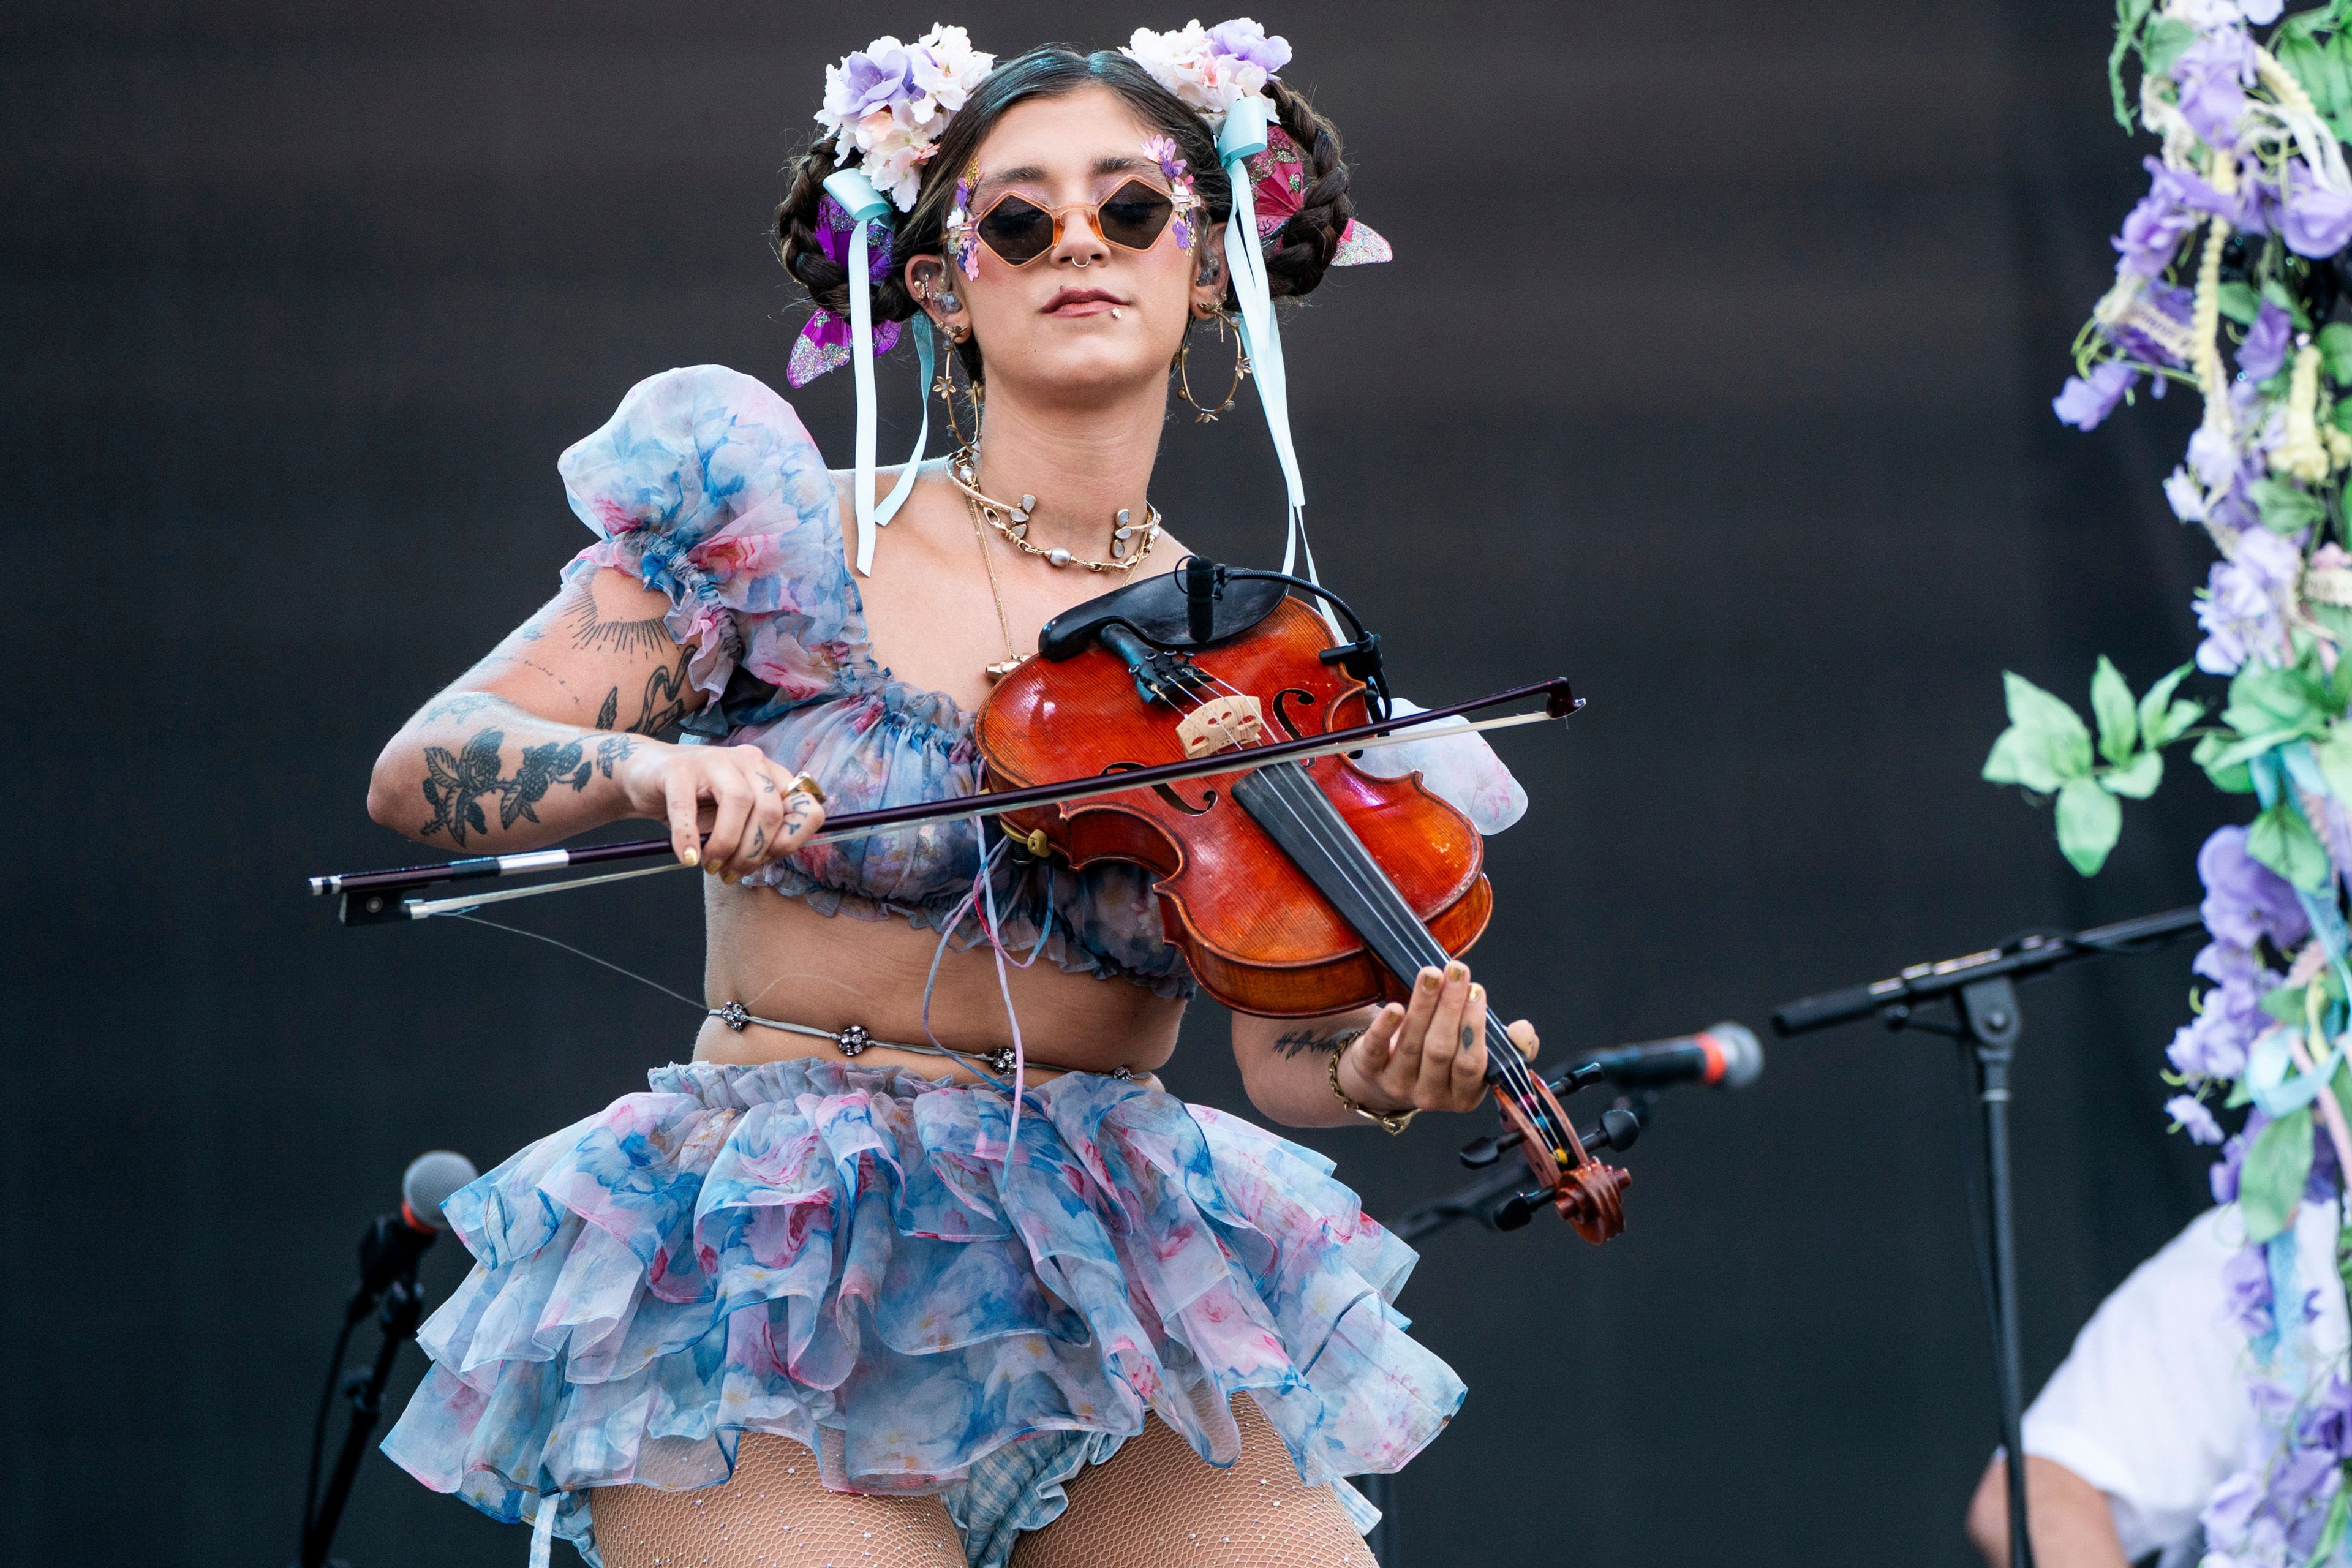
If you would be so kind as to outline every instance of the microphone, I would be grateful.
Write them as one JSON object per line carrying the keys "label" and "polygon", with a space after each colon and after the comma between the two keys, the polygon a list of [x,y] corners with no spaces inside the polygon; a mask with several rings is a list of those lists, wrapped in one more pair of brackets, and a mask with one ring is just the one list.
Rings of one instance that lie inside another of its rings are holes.
{"label": "microphone", "polygon": [[1570,1069],[1564,1087],[1571,1090],[1602,1079],[1624,1088],[1659,1088],[1688,1081],[1727,1089],[1745,1089],[1759,1079],[1765,1065],[1763,1049],[1755,1033],[1738,1023],[1727,1021],[1694,1034],[1627,1046],[1599,1054]]}
{"label": "microphone", "polygon": [[346,1322],[354,1324],[368,1314],[396,1282],[413,1274],[419,1259],[448,1226],[442,1211],[446,1200],[478,1176],[476,1166],[463,1155],[450,1151],[431,1151],[413,1160],[403,1175],[401,1209],[377,1216],[363,1235],[359,1247],[360,1279],[346,1305]]}

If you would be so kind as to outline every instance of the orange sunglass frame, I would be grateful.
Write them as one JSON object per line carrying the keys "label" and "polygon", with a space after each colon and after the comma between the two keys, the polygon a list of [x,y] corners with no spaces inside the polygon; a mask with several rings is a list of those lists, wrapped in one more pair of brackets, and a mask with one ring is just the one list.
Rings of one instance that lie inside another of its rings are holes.
{"label": "orange sunglass frame", "polygon": [[[968,222],[971,237],[1007,267],[1024,268],[1048,255],[1061,244],[1071,215],[1085,214],[1095,233],[1106,245],[1140,254],[1149,251],[1170,227],[1186,216],[1198,199],[1189,201],[1139,175],[1131,175],[1101,200],[1047,207],[1014,191],[1004,191]],[[1019,200],[1047,217],[1052,226],[1049,242],[1024,259],[1013,260],[990,239],[985,227],[989,219],[1009,202]],[[1137,246],[1111,237],[1101,221],[1101,209],[1120,198],[1129,186],[1140,186],[1167,203],[1166,214],[1147,241]]]}

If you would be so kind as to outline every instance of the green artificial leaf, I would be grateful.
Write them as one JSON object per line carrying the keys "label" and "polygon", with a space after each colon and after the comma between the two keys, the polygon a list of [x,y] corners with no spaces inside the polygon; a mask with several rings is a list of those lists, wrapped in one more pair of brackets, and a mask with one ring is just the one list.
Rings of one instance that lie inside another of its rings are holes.
{"label": "green artificial leaf", "polygon": [[2099,784],[2111,794],[2144,800],[2153,795],[2161,783],[2164,764],[2161,755],[2153,750],[2139,753],[2129,763],[2097,775]]}
{"label": "green artificial leaf", "polygon": [[2004,672],[2006,709],[2012,724],[2043,739],[2050,764],[2061,779],[2087,775],[2093,765],[2092,743],[2088,729],[2067,703],[2012,672]]}
{"label": "green artificial leaf", "polygon": [[2250,326],[2259,314],[2259,296],[2252,286],[2243,282],[2231,282],[2221,285],[2218,293],[2219,309],[2223,316],[2241,326]]}
{"label": "green artificial leaf", "polygon": [[2308,331],[2311,324],[2307,312],[2300,301],[2284,281],[2276,278],[2263,279],[2259,290],[2260,296],[2286,313],[2297,331]]}
{"label": "green artificial leaf", "polygon": [[2352,646],[2352,606],[2336,605],[2306,600],[2304,607],[2316,624],[2336,640],[2339,646]]}
{"label": "green artificial leaf", "polygon": [[2140,28],[2152,6],[2153,0],[2118,0],[2115,42],[2106,64],[2115,117],[2127,132],[2133,129],[2132,114],[2123,80],[2123,68],[2126,58],[2137,43]]}
{"label": "green artificial leaf", "polygon": [[2248,1243],[2264,1243],[2284,1232],[2300,1198],[2311,1167],[2314,1142],[2311,1110],[2307,1106],[2267,1124],[2248,1151],[2240,1175],[2239,1202]]}
{"label": "green artificial leaf", "polygon": [[2254,790],[2250,767],[2243,760],[2223,763],[2219,760],[2235,738],[2227,732],[2213,732],[2201,738],[2191,752],[2192,761],[2204,769],[2214,786],[2225,793],[2250,794]]}
{"label": "green artificial leaf", "polygon": [[2248,488],[2265,526],[2283,535],[2292,535],[2326,518],[2326,503],[2293,481],[2273,478],[2257,481]]}
{"label": "green artificial leaf", "polygon": [[2038,794],[2053,794],[2063,782],[2048,760],[2046,743],[2018,726],[2011,726],[1997,738],[1979,775],[1996,784],[2017,784]]}
{"label": "green artificial leaf", "polygon": [[2313,756],[2330,791],[2338,800],[2352,801],[2352,725],[2340,721],[2329,731],[2326,739],[2313,746]]}
{"label": "green artificial leaf", "polygon": [[2311,1555],[2305,1560],[2305,1568],[2321,1568],[2336,1560],[2346,1537],[2347,1526],[2352,1526],[2352,1475],[2347,1475],[2346,1481],[2340,1484],[2329,1505],[2319,1538]]}
{"label": "green artificial leaf", "polygon": [[2317,335],[2316,343],[2322,353],[2323,367],[2328,378],[2339,385],[2352,385],[2352,323],[2333,322],[2322,328]]}
{"label": "green artificial leaf", "polygon": [[2091,705],[2097,725],[2099,752],[2111,763],[2121,764],[2130,757],[2139,742],[2137,710],[2127,685],[2112,662],[2103,654],[2098,659],[2091,685]]}
{"label": "green artificial leaf", "polygon": [[2248,663],[2232,680],[2223,721],[2246,739],[2274,735],[2278,741],[2319,737],[2341,708],[2324,679],[2316,677],[2315,669],[2298,666],[2276,669]]}
{"label": "green artificial leaf", "polygon": [[[2193,667],[2186,662],[2158,679],[2138,701],[2137,717],[2144,745],[2155,750],[2172,743],[2203,713],[2201,705],[2185,700],[2167,706],[2179,683]],[[2185,709],[2188,717],[2179,718]]]}
{"label": "green artificial leaf", "polygon": [[2159,16],[2148,22],[2143,36],[2142,57],[2144,69],[2147,74],[2163,75],[2196,37],[2195,28],[2188,22]]}
{"label": "green artificial leaf", "polygon": [[2332,879],[2332,867],[2324,847],[2298,810],[2290,802],[2283,800],[2263,812],[2250,826],[2246,852],[2301,889],[2314,893],[2325,891]]}
{"label": "green artificial leaf", "polygon": [[2080,874],[2088,877],[2099,871],[2120,836],[2121,808],[2119,801],[2092,778],[2067,779],[2058,793],[2055,816],[2058,844],[2063,855]]}
{"label": "green artificial leaf", "polygon": [[2300,1026],[2305,1019],[2307,988],[2281,986],[2265,993],[2258,1005],[2265,1014],[2282,1023]]}

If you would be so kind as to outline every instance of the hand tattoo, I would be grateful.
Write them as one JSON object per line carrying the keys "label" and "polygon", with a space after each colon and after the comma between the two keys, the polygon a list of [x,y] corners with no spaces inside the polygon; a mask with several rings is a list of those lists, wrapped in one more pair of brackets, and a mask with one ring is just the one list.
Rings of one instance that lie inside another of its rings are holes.
{"label": "hand tattoo", "polygon": [[764,827],[756,827],[754,838],[750,847],[749,852],[753,855],[758,855],[766,847],[768,837]]}
{"label": "hand tattoo", "polygon": [[596,752],[596,764],[603,776],[608,779],[612,778],[616,765],[634,753],[638,744],[635,740],[624,736],[613,735],[600,741]]}
{"label": "hand tattoo", "polygon": [[427,747],[423,793],[435,816],[419,830],[422,836],[446,829],[457,844],[464,846],[468,830],[487,836],[488,823],[478,798],[489,794],[499,795],[500,829],[510,829],[518,819],[539,822],[534,807],[555,783],[568,784],[576,793],[585,788],[594,768],[584,760],[582,742],[556,742],[525,747],[515,775],[503,777],[499,759],[504,739],[502,730],[487,729],[478,732],[456,754],[442,747]]}
{"label": "hand tattoo", "polygon": [[1465,1025],[1460,1028],[1459,1042],[1460,1051],[1465,1054],[1472,1049],[1477,1038],[1477,1031],[1473,1026]]}

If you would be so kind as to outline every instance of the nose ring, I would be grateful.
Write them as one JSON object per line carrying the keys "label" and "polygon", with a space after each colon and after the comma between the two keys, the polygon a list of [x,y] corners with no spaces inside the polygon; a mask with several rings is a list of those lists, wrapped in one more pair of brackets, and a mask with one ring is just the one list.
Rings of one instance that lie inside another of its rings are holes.
{"label": "nose ring", "polygon": [[1073,265],[1079,269],[1084,269],[1091,265],[1091,260],[1074,260]]}

